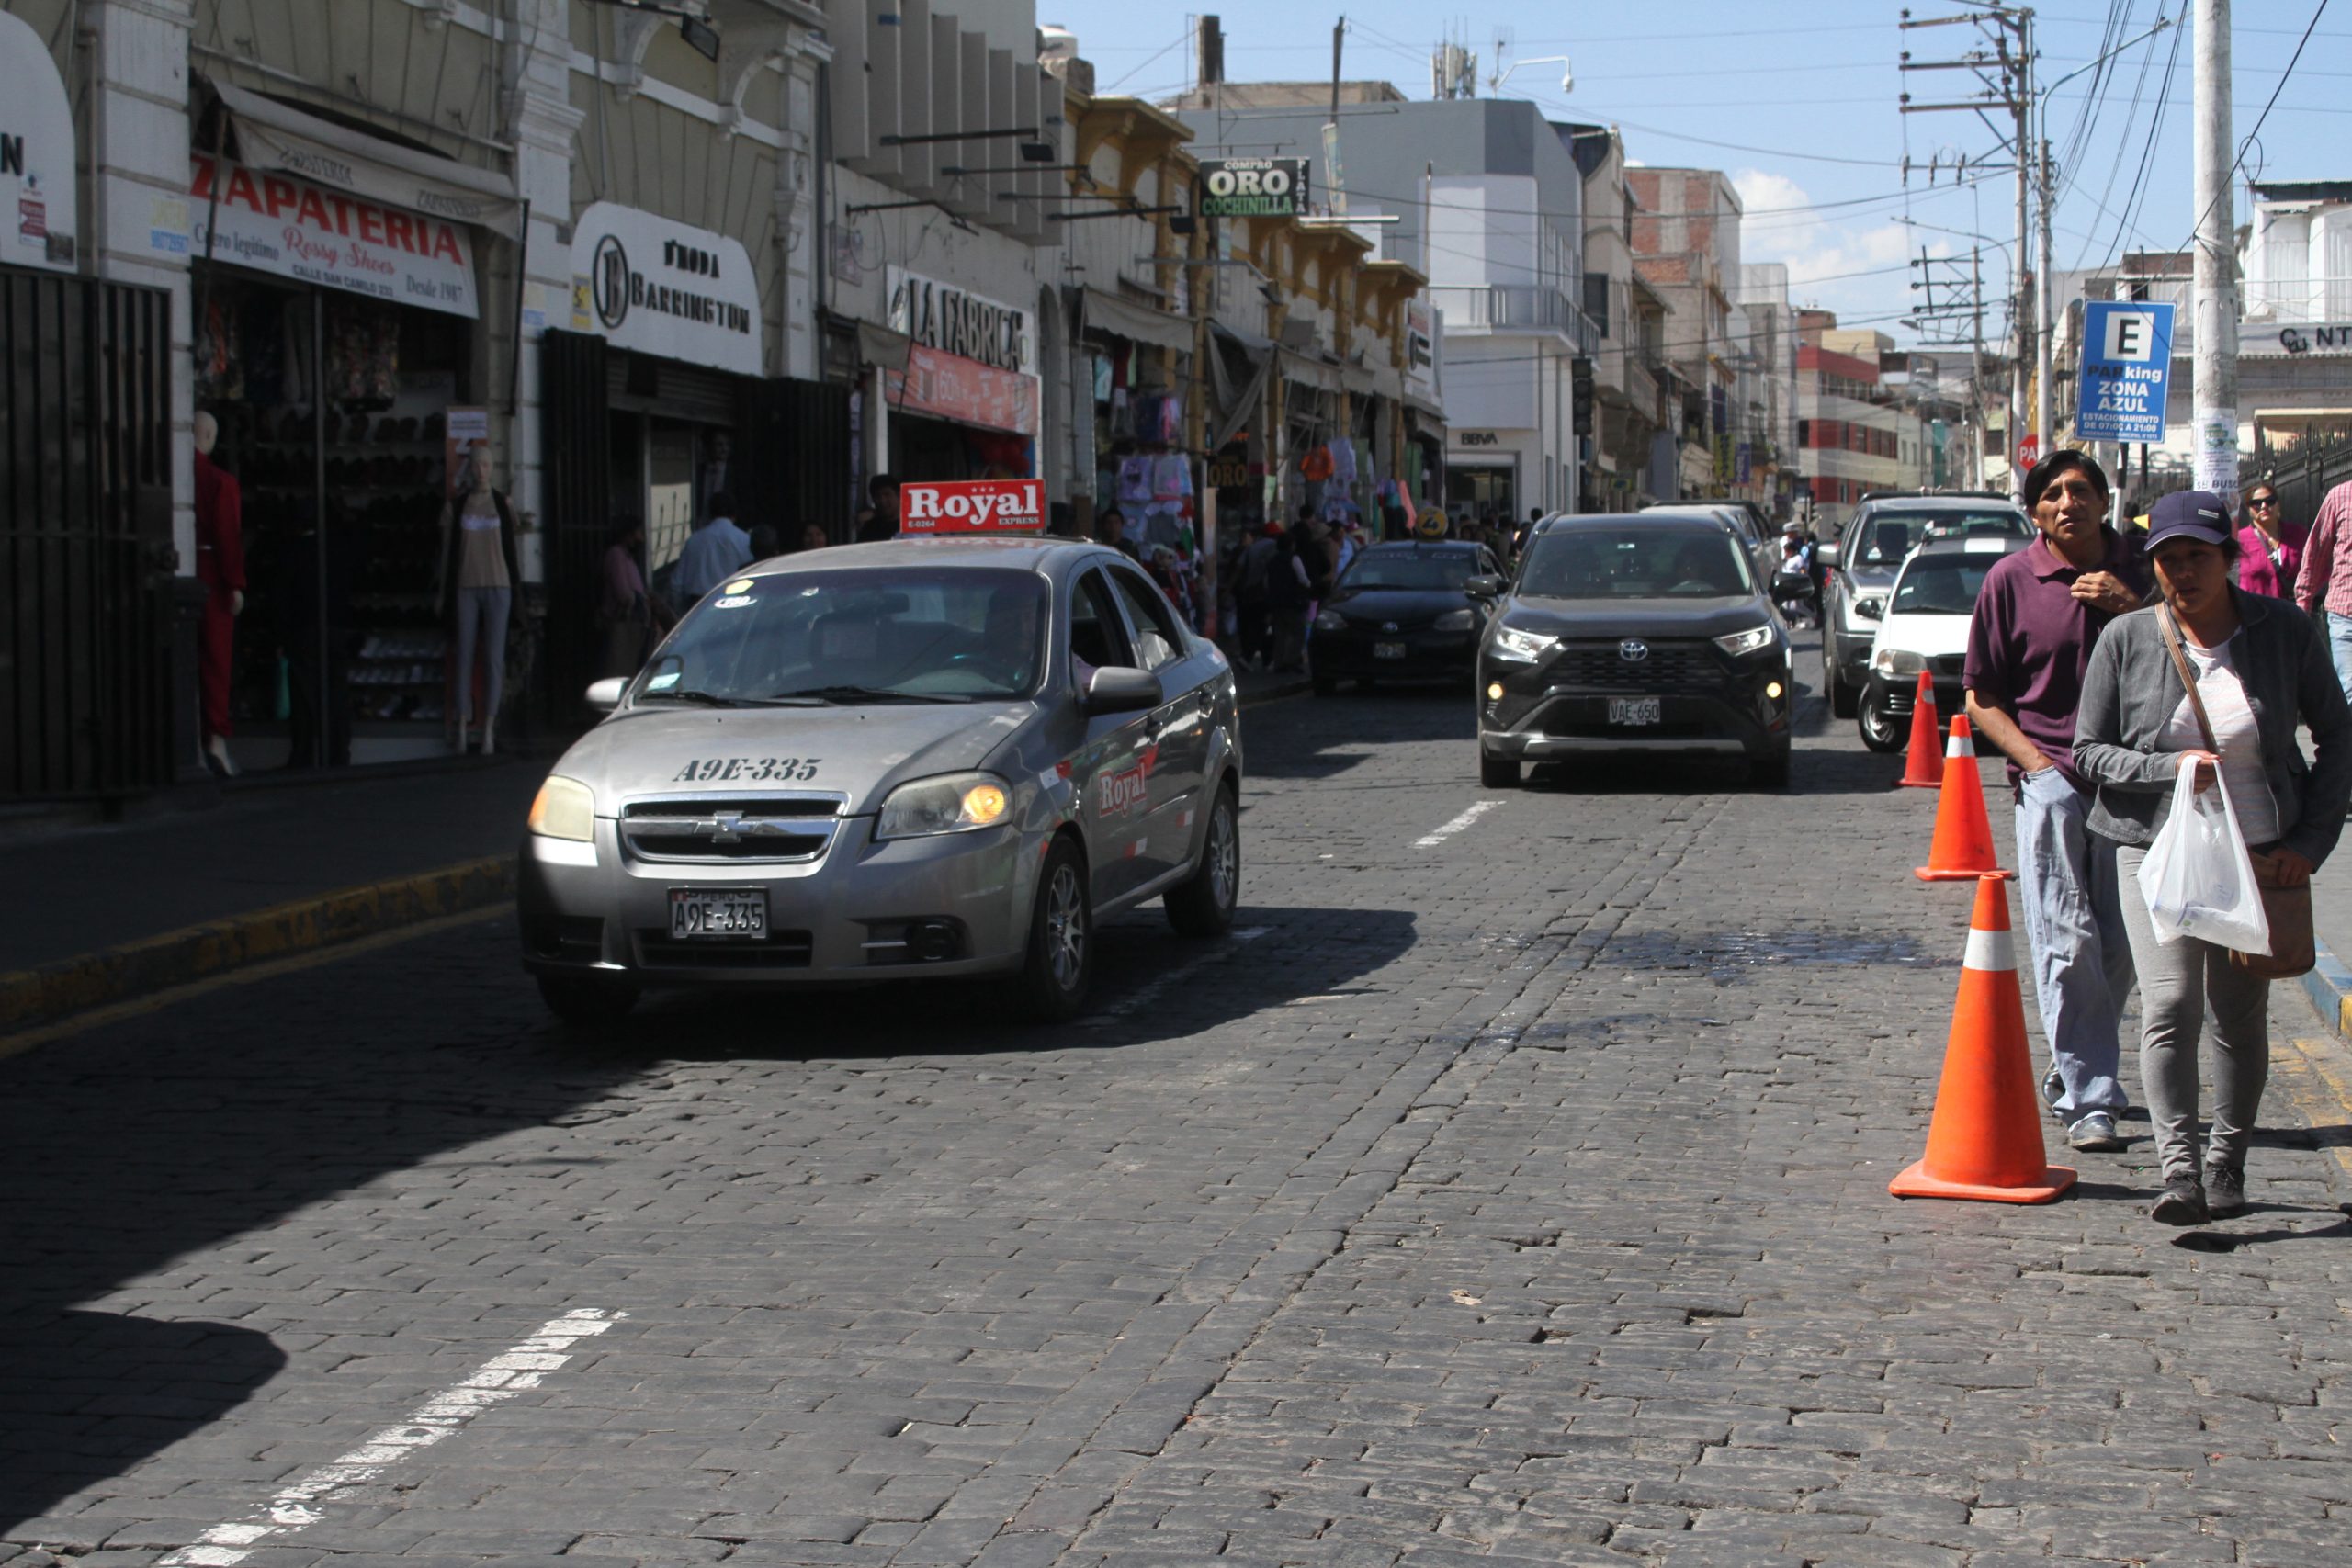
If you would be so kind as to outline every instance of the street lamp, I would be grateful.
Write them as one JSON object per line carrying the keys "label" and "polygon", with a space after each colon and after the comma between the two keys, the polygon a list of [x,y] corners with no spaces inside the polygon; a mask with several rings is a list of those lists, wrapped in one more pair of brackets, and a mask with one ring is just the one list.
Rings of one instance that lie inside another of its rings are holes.
{"label": "street lamp", "polygon": [[1558,90],[1565,95],[1573,91],[1574,84],[1571,57],[1561,56],[1557,57],[1535,57],[1517,62],[1489,75],[1489,93],[1498,92],[1501,85],[1516,70],[1526,66],[1549,63],[1560,63],[1564,68]]}

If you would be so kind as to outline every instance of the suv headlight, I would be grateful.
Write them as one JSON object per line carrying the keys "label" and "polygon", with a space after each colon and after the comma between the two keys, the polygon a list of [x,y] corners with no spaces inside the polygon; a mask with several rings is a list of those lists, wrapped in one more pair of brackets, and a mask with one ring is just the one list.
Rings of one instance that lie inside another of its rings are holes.
{"label": "suv headlight", "polygon": [[1924,656],[1918,652],[1899,649],[1883,648],[1873,650],[1871,665],[1874,671],[1890,677],[1903,678],[1915,676],[1926,668]]}
{"label": "suv headlight", "polygon": [[1476,623],[1473,612],[1467,607],[1441,614],[1432,624],[1432,629],[1439,631],[1458,631],[1471,629]]}
{"label": "suv headlight", "polygon": [[588,785],[567,777],[551,774],[545,780],[533,803],[527,818],[527,830],[536,835],[553,839],[594,842],[594,799]]}
{"label": "suv headlight", "polygon": [[1335,610],[1327,609],[1320,612],[1315,618],[1314,626],[1316,630],[1336,633],[1347,629],[1348,624],[1346,618]]}
{"label": "suv headlight", "polygon": [[911,781],[892,790],[880,810],[874,836],[877,840],[899,839],[975,830],[994,826],[1007,819],[1011,804],[1009,788],[1003,779],[988,773],[960,773]]}
{"label": "suv headlight", "polygon": [[1560,641],[1556,636],[1533,633],[1505,626],[1498,630],[1489,647],[1492,657],[1507,661],[1533,662]]}
{"label": "suv headlight", "polygon": [[1713,637],[1713,643],[1728,656],[1738,657],[1757,651],[1770,646],[1774,639],[1774,629],[1768,624],[1737,632]]}

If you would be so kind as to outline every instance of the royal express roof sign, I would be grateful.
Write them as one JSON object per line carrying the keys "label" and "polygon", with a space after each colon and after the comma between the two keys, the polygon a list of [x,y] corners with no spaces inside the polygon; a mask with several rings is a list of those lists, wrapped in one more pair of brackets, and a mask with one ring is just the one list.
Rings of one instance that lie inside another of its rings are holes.
{"label": "royal express roof sign", "polygon": [[763,373],[763,335],[758,283],[746,248],[738,241],[616,203],[598,202],[589,207],[575,225],[572,253],[573,292],[571,323],[576,331],[600,333],[611,345],[751,377]]}

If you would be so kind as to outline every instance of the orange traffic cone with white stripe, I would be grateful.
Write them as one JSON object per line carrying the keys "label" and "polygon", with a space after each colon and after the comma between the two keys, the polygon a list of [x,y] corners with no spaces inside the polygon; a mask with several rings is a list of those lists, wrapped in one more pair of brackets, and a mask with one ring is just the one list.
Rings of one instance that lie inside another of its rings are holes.
{"label": "orange traffic cone with white stripe", "polygon": [[1928,864],[1916,869],[1916,876],[1927,881],[1972,879],[1998,871],[1970,724],[1965,715],[1954,715],[1945,753],[1941,788]]}
{"label": "orange traffic cone with white stripe", "polygon": [[1905,774],[1897,781],[1898,787],[1939,788],[1943,774],[1938,764],[1939,741],[1941,735],[1930,673],[1923,670],[1919,674],[1914,703],[1912,728]]}
{"label": "orange traffic cone with white stripe", "polygon": [[2050,1201],[2074,1183],[2074,1169],[2049,1166],[2024,1021],[2004,875],[1981,877],[1925,1157],[1895,1177],[1888,1190],[1895,1196],[2030,1203]]}

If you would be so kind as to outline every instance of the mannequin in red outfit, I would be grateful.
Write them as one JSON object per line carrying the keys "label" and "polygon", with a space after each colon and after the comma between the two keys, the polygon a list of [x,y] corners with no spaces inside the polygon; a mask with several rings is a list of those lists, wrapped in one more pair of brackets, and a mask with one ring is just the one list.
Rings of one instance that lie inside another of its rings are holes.
{"label": "mannequin in red outfit", "polygon": [[195,447],[196,575],[209,589],[200,635],[199,674],[204,750],[207,765],[224,777],[238,773],[228,750],[234,624],[243,608],[246,581],[242,542],[242,492],[238,479],[214,464],[209,457],[218,440],[218,423],[209,412],[198,412],[193,423]]}

